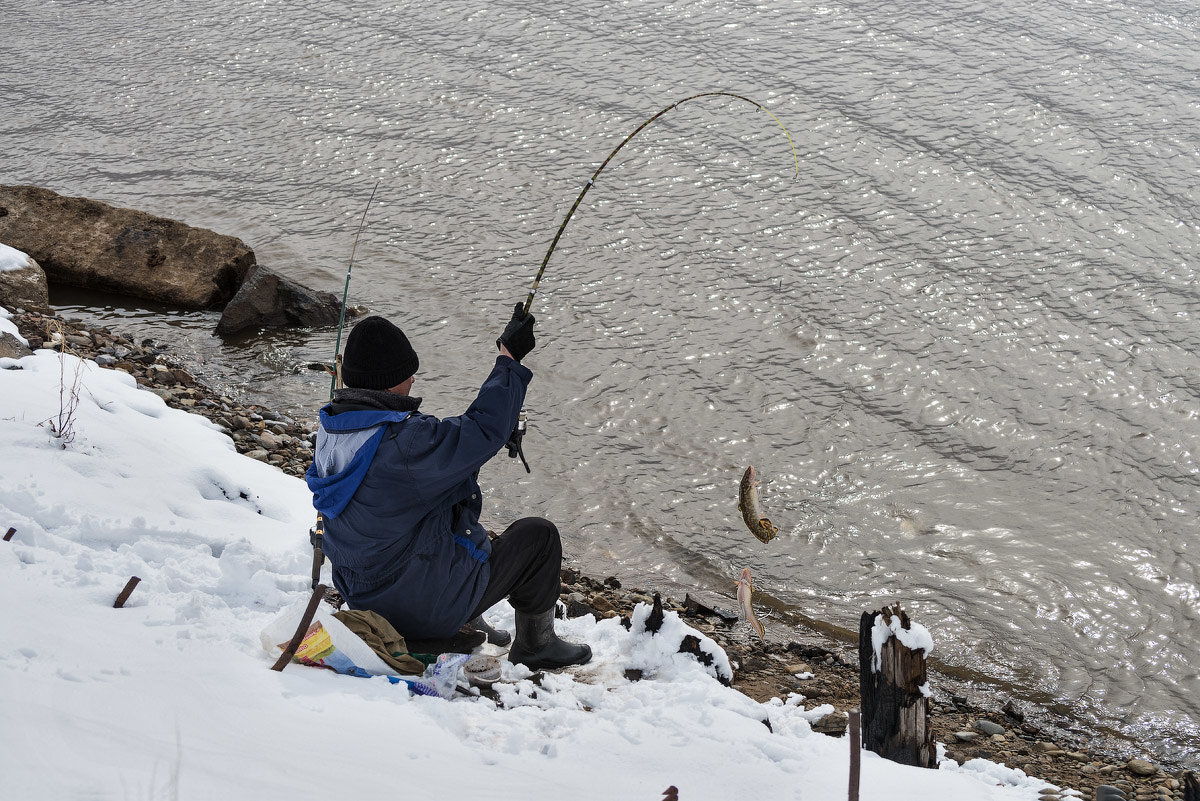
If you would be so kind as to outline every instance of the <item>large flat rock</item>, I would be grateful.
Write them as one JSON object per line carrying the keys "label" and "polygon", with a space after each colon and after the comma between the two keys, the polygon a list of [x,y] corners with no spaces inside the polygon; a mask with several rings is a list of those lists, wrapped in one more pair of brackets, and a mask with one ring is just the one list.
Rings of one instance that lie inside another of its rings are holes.
{"label": "large flat rock", "polygon": [[222,308],[233,297],[256,263],[253,251],[240,239],[164,218],[86,198],[64,196],[42,187],[0,185],[0,241],[26,253],[40,264],[51,284],[57,283],[88,289],[114,292],[189,309]]}

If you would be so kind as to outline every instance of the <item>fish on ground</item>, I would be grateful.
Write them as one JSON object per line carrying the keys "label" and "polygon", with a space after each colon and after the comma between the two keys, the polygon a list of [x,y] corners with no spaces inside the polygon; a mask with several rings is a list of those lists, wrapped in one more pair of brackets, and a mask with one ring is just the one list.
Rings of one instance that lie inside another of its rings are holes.
{"label": "fish on ground", "polygon": [[758,635],[761,641],[765,642],[765,628],[755,615],[752,604],[752,582],[749,568],[743,568],[737,586],[737,597],[740,609],[749,624]]}
{"label": "fish on ground", "polygon": [[767,543],[778,534],[778,529],[769,519],[763,516],[758,493],[758,481],[754,466],[749,465],[742,477],[739,488],[739,500],[738,507],[748,528],[754,536],[762,542]]}

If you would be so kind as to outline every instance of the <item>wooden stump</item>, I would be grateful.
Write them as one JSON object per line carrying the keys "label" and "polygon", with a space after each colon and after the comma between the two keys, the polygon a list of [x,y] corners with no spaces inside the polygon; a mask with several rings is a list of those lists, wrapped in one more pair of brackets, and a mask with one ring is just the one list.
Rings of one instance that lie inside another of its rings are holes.
{"label": "wooden stump", "polygon": [[929,720],[930,701],[921,691],[927,680],[924,648],[910,649],[891,632],[880,648],[877,659],[872,637],[877,618],[882,615],[887,624],[898,618],[902,630],[911,630],[911,623],[899,605],[871,613],[863,613],[860,622],[859,656],[863,747],[897,763],[936,769],[936,749]]}
{"label": "wooden stump", "polygon": [[1183,777],[1184,801],[1200,801],[1200,779],[1198,779],[1196,773],[1192,771],[1187,771]]}

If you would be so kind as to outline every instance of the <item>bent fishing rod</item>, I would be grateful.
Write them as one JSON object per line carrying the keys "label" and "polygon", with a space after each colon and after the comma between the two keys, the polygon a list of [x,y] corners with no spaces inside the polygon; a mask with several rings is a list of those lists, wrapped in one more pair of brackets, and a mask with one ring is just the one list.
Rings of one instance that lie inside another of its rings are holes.
{"label": "bent fishing rod", "polygon": [[773,112],[757,101],[739,94],[722,91],[711,91],[692,95],[667,106],[646,120],[618,144],[587,181],[563,220],[545,255],[523,307],[522,313],[527,316],[551,255],[578,207],[601,173],[623,147],[639,133],[665,114],[686,103],[700,98],[718,96],[728,97],[747,102],[770,115],[783,131],[790,144],[795,167],[795,174],[799,175],[799,164],[793,139],[789,131]]}
{"label": "bent fishing rod", "polygon": [[[644,121],[618,144],[587,180],[559,227],[541,263],[522,309],[522,314],[527,316],[550,258],[575,212],[601,173],[628,142],[662,116],[688,102],[706,97],[727,97],[746,102],[767,113],[779,126],[787,137],[793,157],[795,174],[799,175],[799,163],[792,134],[773,112],[761,103],[743,95],[724,91],[710,91],[692,95],[668,105]],[[352,249],[344,286],[332,374],[330,394],[340,385],[341,367],[340,343],[344,323],[346,303],[354,256],[368,211],[378,186],[377,181],[362,216]],[[506,444],[509,449],[509,456],[513,458],[520,456],[527,472],[531,472],[521,448],[521,441],[526,431],[525,413],[522,409],[517,427]]]}
{"label": "bent fishing rod", "polygon": [[[799,175],[799,163],[791,133],[774,113],[757,101],[736,93],[721,91],[712,91],[692,95],[667,106],[646,120],[621,141],[588,179],[561,223],[543,259],[522,309],[522,314],[527,316],[550,258],[573,215],[600,174],[623,147],[639,133],[665,114],[690,101],[705,97],[724,96],[747,102],[770,115],[787,137],[792,152],[796,175]],[[509,458],[515,458],[519,456],[527,472],[532,472],[522,450],[522,441],[527,429],[526,415],[523,409],[519,413],[517,426],[507,444]]]}

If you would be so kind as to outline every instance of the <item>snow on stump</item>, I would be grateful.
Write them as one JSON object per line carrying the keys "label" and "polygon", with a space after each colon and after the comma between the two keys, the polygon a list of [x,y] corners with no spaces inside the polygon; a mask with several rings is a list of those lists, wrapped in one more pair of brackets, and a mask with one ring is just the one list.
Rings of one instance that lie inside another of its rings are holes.
{"label": "snow on stump", "polygon": [[861,615],[859,635],[862,746],[896,763],[936,769],[936,749],[929,720],[930,704],[926,673],[926,657],[932,649],[932,639],[927,629],[910,621],[906,613],[897,605]]}

